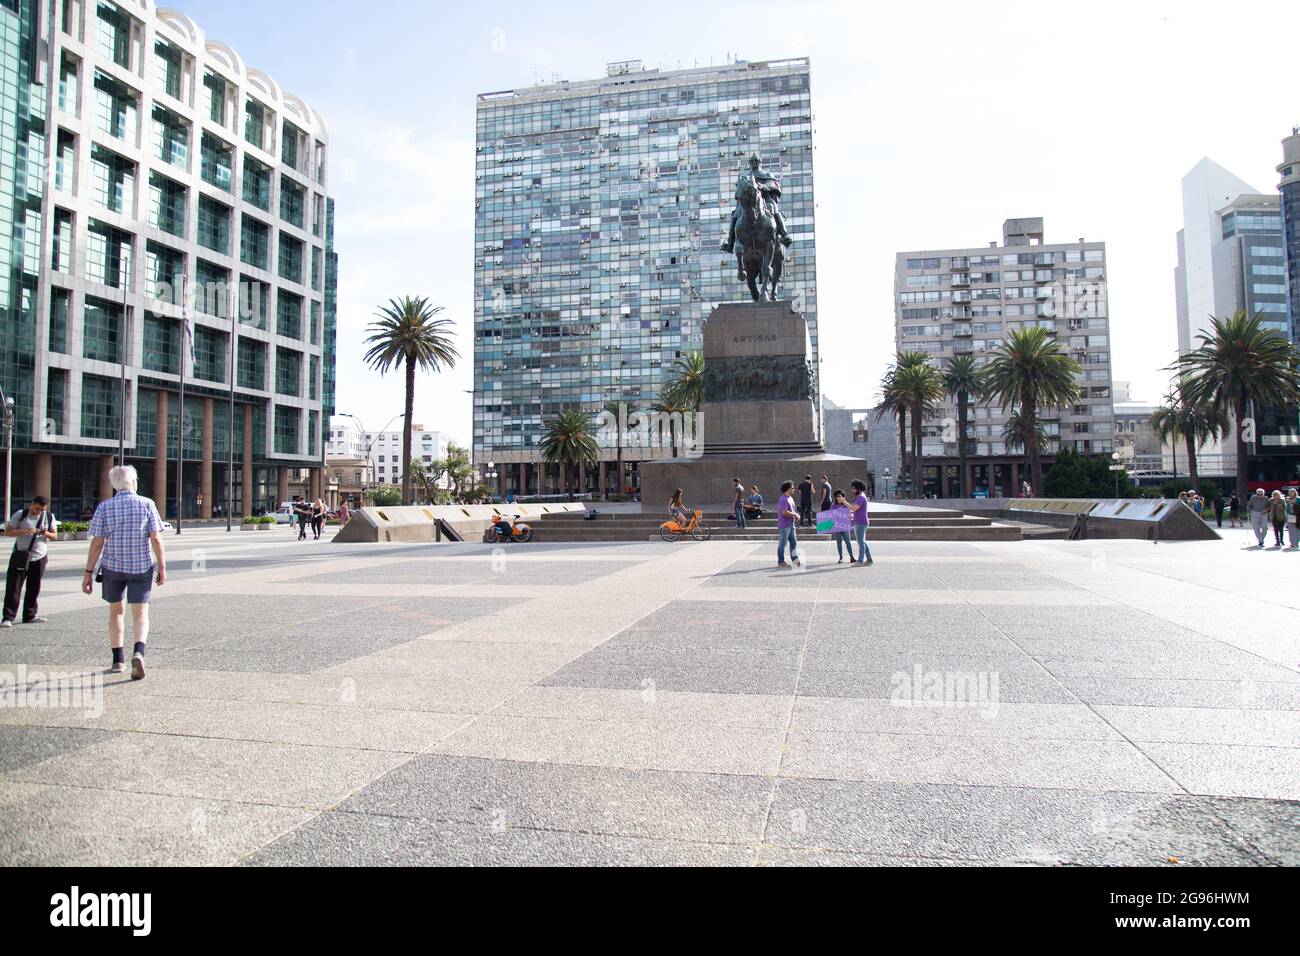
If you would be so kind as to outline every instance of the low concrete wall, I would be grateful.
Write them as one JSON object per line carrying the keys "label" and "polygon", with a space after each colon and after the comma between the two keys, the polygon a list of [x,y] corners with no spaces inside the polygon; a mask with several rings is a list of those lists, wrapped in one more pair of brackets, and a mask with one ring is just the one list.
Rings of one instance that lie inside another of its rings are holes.
{"label": "low concrete wall", "polygon": [[962,510],[969,514],[1040,524],[1058,528],[1073,529],[1080,515],[1087,515],[1086,536],[1097,539],[1186,540],[1217,540],[1220,536],[1202,519],[1176,499],[1039,499],[1002,498],[998,499],[920,499],[909,503],[919,506]]}
{"label": "low concrete wall", "polygon": [[451,539],[442,533],[439,523],[451,528],[464,541],[479,541],[495,516],[504,515],[525,520],[540,518],[544,515],[585,510],[582,503],[547,503],[542,504],[460,505],[424,506],[366,507],[353,512],[349,522],[341,528],[332,540],[339,543],[426,542]]}

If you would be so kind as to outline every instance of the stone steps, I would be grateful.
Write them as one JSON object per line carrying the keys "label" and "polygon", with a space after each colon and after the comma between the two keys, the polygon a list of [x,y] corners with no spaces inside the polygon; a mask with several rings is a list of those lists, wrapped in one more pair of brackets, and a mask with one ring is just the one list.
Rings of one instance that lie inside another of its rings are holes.
{"label": "stone steps", "polygon": [[[988,541],[1021,540],[1021,528],[1015,525],[997,524],[988,519],[926,509],[918,513],[891,512],[872,518],[867,540]],[[531,522],[534,540],[547,541],[636,541],[660,539],[660,526],[666,518],[658,515],[632,514],[601,514],[596,520],[586,521],[579,515],[549,515]],[[774,518],[752,522],[744,529],[739,529],[722,514],[706,513],[703,522],[712,531],[711,540],[742,541],[776,541],[779,537]],[[830,534],[819,534],[811,529],[801,528],[798,533],[801,540],[834,540]]]}

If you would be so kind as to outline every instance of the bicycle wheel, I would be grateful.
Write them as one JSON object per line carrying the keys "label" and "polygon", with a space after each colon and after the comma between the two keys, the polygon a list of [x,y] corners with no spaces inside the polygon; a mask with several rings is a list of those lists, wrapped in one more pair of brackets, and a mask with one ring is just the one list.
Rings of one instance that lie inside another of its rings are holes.
{"label": "bicycle wheel", "polygon": [[692,532],[693,538],[698,541],[708,541],[711,535],[711,528],[703,525],[698,525]]}
{"label": "bicycle wheel", "polygon": [[680,532],[661,525],[660,530],[661,539],[667,542],[676,542],[680,536]]}
{"label": "bicycle wheel", "polygon": [[531,539],[531,528],[523,528],[518,534],[516,540],[526,543]]}

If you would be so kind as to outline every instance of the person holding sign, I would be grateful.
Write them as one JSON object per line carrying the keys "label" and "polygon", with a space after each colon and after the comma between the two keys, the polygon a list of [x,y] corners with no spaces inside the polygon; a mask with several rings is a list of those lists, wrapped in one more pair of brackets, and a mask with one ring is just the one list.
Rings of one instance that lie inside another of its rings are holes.
{"label": "person holding sign", "polygon": [[849,505],[845,493],[841,490],[835,490],[833,502],[829,512],[832,518],[832,533],[837,547],[838,563],[844,563],[844,549],[848,550],[848,558],[851,565],[855,563],[854,554],[850,534],[852,510]]}
{"label": "person holding sign", "polygon": [[874,564],[870,551],[866,543],[866,530],[869,524],[868,511],[868,502],[865,483],[860,480],[854,480],[851,484],[851,488],[855,494],[853,500],[849,505],[852,512],[852,524],[857,539],[859,557],[857,563],[861,566],[868,566]]}

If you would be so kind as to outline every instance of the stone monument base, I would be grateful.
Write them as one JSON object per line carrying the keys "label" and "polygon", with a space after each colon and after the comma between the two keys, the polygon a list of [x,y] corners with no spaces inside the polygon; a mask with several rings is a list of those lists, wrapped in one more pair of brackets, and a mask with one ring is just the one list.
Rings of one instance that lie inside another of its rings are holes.
{"label": "stone monument base", "polygon": [[768,511],[775,509],[781,483],[786,480],[794,482],[796,487],[805,475],[812,475],[816,488],[814,505],[820,503],[820,478],[825,473],[834,488],[849,492],[849,483],[855,479],[868,483],[868,465],[865,460],[836,455],[818,451],[806,454],[780,455],[761,454],[713,455],[642,462],[640,466],[641,496],[644,510],[666,509],[670,497],[677,488],[683,488],[685,502],[691,506],[707,506],[729,510],[733,496],[733,478],[739,477],[749,494],[750,486],[757,485]]}

